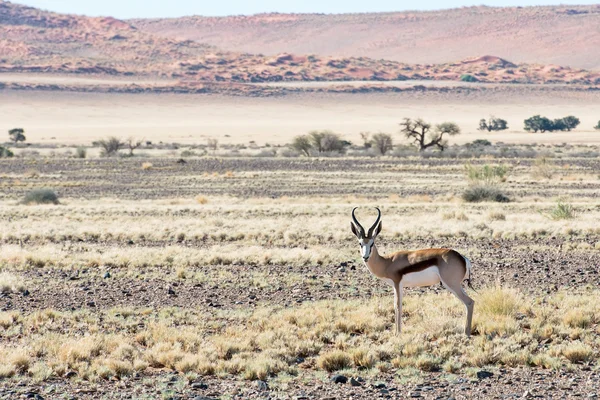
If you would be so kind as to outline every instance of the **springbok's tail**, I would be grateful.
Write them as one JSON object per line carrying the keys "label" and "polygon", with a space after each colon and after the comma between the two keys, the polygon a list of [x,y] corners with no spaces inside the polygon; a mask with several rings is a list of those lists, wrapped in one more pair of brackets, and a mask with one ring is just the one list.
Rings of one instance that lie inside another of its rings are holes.
{"label": "springbok's tail", "polygon": [[466,257],[462,255],[460,255],[464,258],[466,266],[467,272],[467,277],[465,280],[467,283],[467,285],[469,288],[477,293],[477,292],[473,286],[472,285],[471,265],[471,261]]}

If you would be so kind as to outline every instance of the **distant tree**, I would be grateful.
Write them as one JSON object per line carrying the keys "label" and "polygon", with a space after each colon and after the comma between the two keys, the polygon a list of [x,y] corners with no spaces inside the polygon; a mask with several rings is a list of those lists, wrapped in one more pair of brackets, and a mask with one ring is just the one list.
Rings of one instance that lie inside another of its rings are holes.
{"label": "distant tree", "polygon": [[100,140],[96,143],[102,148],[101,155],[105,157],[110,157],[117,154],[120,149],[124,147],[125,144],[119,139],[113,136],[106,139]]}
{"label": "distant tree", "polygon": [[360,136],[363,142],[363,147],[368,148],[369,148],[373,145],[372,144],[370,137],[371,133],[369,132],[360,132]]}
{"label": "distant tree", "polygon": [[385,155],[387,152],[392,150],[393,146],[393,140],[390,134],[383,133],[378,133],[373,136],[371,142],[374,147],[379,151],[381,155]]}
{"label": "distant tree", "polygon": [[143,142],[143,140],[139,140],[135,139],[132,137],[131,137],[127,139],[126,145],[129,149],[129,156],[134,156],[133,151],[141,146]]}
{"label": "distant tree", "polygon": [[554,130],[554,123],[549,119],[545,117],[541,117],[540,115],[536,115],[530,118],[529,118],[524,121],[524,129],[529,132],[531,131],[536,132],[540,131],[541,133]]}
{"label": "distant tree", "polygon": [[600,121],[599,119],[598,123],[594,128],[594,129],[599,130],[600,130]]}
{"label": "distant tree", "polygon": [[326,130],[324,131],[313,131],[309,132],[309,138],[313,147],[320,153],[326,152],[339,151],[343,151],[345,146],[349,143],[342,141],[339,135],[331,131]]}
{"label": "distant tree", "polygon": [[559,119],[555,119],[552,121],[552,125],[550,129],[547,130],[551,132],[556,131],[565,131],[567,130],[567,126],[563,118]]}
{"label": "distant tree", "polygon": [[580,123],[580,121],[577,117],[573,116],[568,116],[563,118],[562,117],[562,122],[567,131],[571,131],[571,130],[576,128]]}
{"label": "distant tree", "polygon": [[500,118],[497,118],[493,116],[490,116],[488,121],[481,119],[479,125],[479,131],[487,131],[489,132],[494,131],[499,131],[508,129],[507,121]]}
{"label": "distant tree", "polygon": [[311,139],[306,135],[300,135],[295,137],[291,145],[292,148],[297,151],[307,156],[308,158],[310,155],[310,151],[313,147],[311,143]]}
{"label": "distant tree", "polygon": [[414,121],[409,118],[405,118],[403,122],[400,123],[401,128],[400,132],[413,141],[420,151],[424,151],[428,148],[434,146],[443,151],[447,145],[447,141],[444,139],[444,135],[451,136],[460,134],[460,129],[457,124],[449,122],[439,124],[432,128],[432,125],[420,119],[414,120]]}
{"label": "distant tree", "polygon": [[11,141],[15,142],[15,144],[19,142],[23,142],[27,140],[24,134],[24,129],[20,128],[15,128],[8,131],[9,135]]}

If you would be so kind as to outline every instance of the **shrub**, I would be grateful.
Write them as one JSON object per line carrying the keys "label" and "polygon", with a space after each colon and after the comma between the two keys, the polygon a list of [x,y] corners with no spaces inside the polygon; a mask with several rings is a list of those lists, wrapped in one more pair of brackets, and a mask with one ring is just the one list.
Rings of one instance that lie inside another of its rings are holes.
{"label": "shrub", "polygon": [[474,185],[470,186],[463,192],[462,197],[466,202],[474,202],[491,201],[505,203],[511,200],[505,195],[504,195],[500,189],[494,186],[478,185]]}
{"label": "shrub", "polygon": [[310,151],[312,148],[311,139],[306,135],[301,135],[295,137],[291,145],[291,148],[307,156],[308,158],[310,155]]}
{"label": "shrub", "polygon": [[383,133],[378,133],[373,136],[371,142],[374,147],[379,151],[381,155],[385,155],[389,151],[393,150],[393,140],[390,134]]}
{"label": "shrub", "polygon": [[218,140],[213,138],[209,138],[208,140],[207,138],[207,147],[211,150],[216,151],[218,148]]}
{"label": "shrub", "polygon": [[573,206],[571,204],[562,202],[563,201],[559,200],[556,205],[551,211],[549,215],[550,219],[556,220],[571,219],[575,217],[575,214]]}
{"label": "shrub", "polygon": [[76,158],[85,159],[87,155],[87,151],[85,147],[78,147],[76,150]]}
{"label": "shrub", "polygon": [[481,119],[480,121],[478,130],[491,132],[492,131],[499,131],[508,129],[507,121],[500,118],[497,118],[493,116],[490,116],[489,120]]}
{"label": "shrub", "polygon": [[2,146],[0,146],[0,158],[4,158],[13,157],[14,155],[14,153],[8,149]]}
{"label": "shrub", "polygon": [[101,156],[106,157],[110,157],[116,155],[118,152],[125,144],[115,137],[111,137],[98,141],[97,144],[102,148],[101,152]]}
{"label": "shrub", "polygon": [[467,148],[482,147],[492,146],[492,144],[489,140],[485,139],[477,139],[472,142],[465,145]]}
{"label": "shrub", "polygon": [[468,74],[463,74],[462,76],[461,74],[460,80],[464,82],[478,82],[478,80],[475,76]]}
{"label": "shrub", "polygon": [[25,195],[21,202],[21,203],[26,205],[33,204],[59,204],[58,197],[55,192],[50,189],[34,189]]}
{"label": "shrub", "polygon": [[599,130],[600,130],[600,119],[597,124],[594,128],[594,129]]}

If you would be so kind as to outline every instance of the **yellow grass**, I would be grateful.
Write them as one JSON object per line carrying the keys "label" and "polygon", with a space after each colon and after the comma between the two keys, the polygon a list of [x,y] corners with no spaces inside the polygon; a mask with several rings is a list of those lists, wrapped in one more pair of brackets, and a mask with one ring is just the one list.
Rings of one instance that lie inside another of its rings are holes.
{"label": "yellow grass", "polygon": [[[207,375],[223,373],[238,375],[245,379],[264,379],[282,373],[297,374],[297,357],[305,358],[304,368],[331,372],[343,369],[386,370],[391,367],[427,371],[442,370],[456,373],[466,368],[493,365],[560,368],[588,361],[599,354],[600,346],[594,329],[574,325],[568,313],[587,313],[593,326],[600,321],[600,305],[596,305],[597,291],[580,294],[560,293],[547,299],[546,304],[512,289],[489,288],[473,295],[476,301],[474,335],[470,340],[461,333],[464,321],[463,306],[448,294],[406,298],[403,335],[397,337],[392,333],[393,311],[390,299],[374,299],[358,301],[334,301],[309,303],[292,308],[264,307],[243,314],[231,315],[227,324],[218,324],[216,317],[193,310],[175,309],[157,314],[150,310],[128,309],[98,312],[45,312],[26,315],[17,312],[8,328],[31,332],[18,342],[6,343],[0,347],[0,376],[27,375],[44,380],[72,369],[85,379],[129,376],[135,371],[146,373],[151,368],[165,368],[180,372]],[[104,333],[98,329],[100,318],[110,318],[118,312],[120,319],[114,319],[113,333]],[[550,342],[538,334],[546,327],[551,328]],[[146,326],[128,334],[130,328],[145,320]],[[551,313],[547,313],[547,302],[558,307]],[[60,326],[64,329],[56,333],[54,326]],[[76,325],[82,334],[70,329]]]}

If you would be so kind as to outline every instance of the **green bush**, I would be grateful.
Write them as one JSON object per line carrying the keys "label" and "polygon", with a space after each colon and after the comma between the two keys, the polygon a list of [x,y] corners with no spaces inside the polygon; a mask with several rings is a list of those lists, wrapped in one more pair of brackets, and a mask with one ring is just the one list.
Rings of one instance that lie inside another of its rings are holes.
{"label": "green bush", "polygon": [[20,203],[27,205],[32,204],[59,204],[59,200],[58,197],[54,191],[50,189],[34,189],[26,194]]}
{"label": "green bush", "polygon": [[600,130],[600,121],[598,121],[598,123],[594,128],[594,129],[599,130]]}
{"label": "green bush", "polygon": [[494,186],[480,185],[471,185],[463,192],[462,197],[466,202],[474,202],[491,201],[505,203],[511,200],[505,195],[504,195],[500,189]]}
{"label": "green bush", "polygon": [[575,214],[573,206],[571,204],[562,202],[563,201],[559,200],[556,205],[551,211],[549,215],[550,219],[556,220],[571,219],[575,217]]}
{"label": "green bush", "polygon": [[461,81],[466,82],[478,82],[478,80],[475,76],[468,74],[463,74],[460,78]]}
{"label": "green bush", "polygon": [[13,157],[14,155],[14,153],[8,149],[4,147],[0,146],[0,158],[4,158]]}
{"label": "green bush", "polygon": [[87,149],[84,147],[78,147],[76,150],[76,158],[80,158],[82,159],[86,158],[87,154]]}

